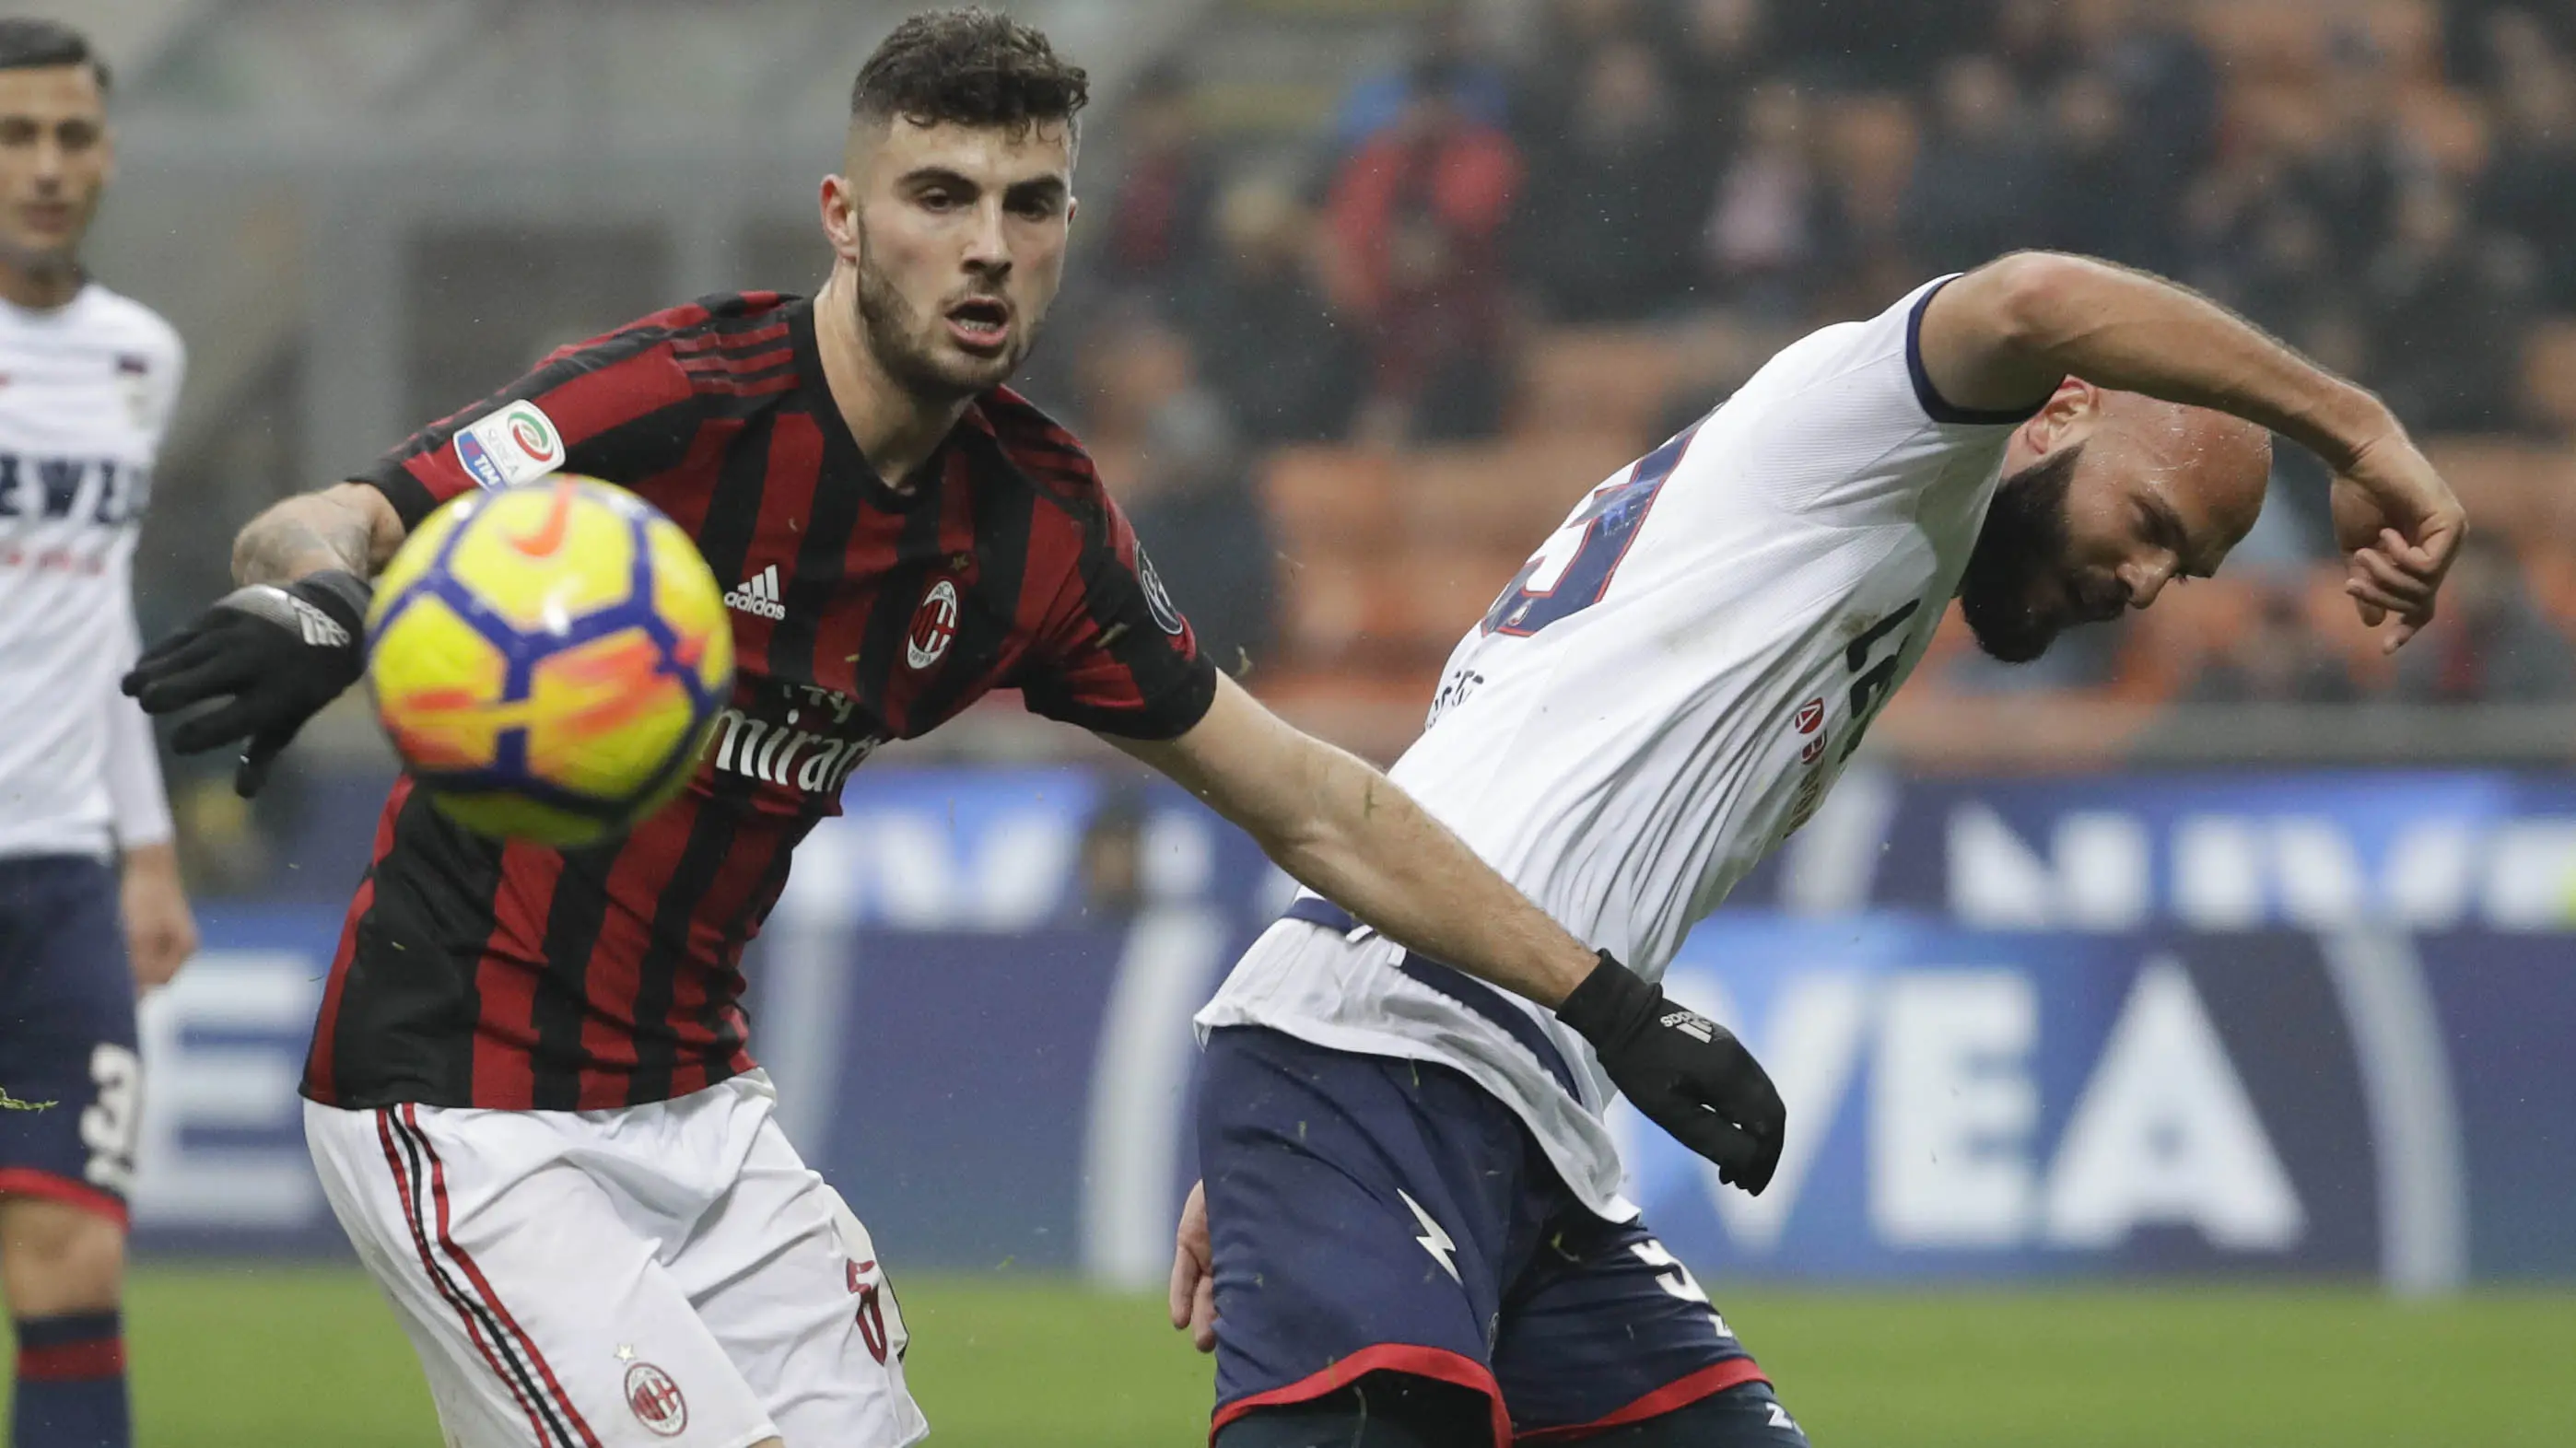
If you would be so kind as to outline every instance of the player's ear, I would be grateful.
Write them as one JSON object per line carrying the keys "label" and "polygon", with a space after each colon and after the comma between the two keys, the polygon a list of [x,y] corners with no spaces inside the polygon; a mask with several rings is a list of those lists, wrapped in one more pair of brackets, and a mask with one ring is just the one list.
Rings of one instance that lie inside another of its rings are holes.
{"label": "player's ear", "polygon": [[856,211],[858,201],[856,188],[848,177],[835,174],[824,177],[820,187],[819,205],[822,227],[837,257],[855,263],[862,253]]}
{"label": "player's ear", "polygon": [[2036,454],[2045,455],[2087,436],[2096,424],[2102,406],[2102,390],[2079,378],[2071,376],[2064,378],[2041,409],[2023,425],[2024,437]]}

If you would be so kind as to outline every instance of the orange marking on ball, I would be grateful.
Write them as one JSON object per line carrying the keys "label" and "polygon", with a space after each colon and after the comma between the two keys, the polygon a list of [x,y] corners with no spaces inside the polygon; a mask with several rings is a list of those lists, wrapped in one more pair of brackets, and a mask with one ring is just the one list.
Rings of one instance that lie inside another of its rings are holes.
{"label": "orange marking on ball", "polygon": [[568,680],[586,686],[607,686],[607,695],[564,716],[565,730],[576,735],[611,731],[635,720],[662,702],[653,687],[662,673],[656,649],[648,638],[637,637],[624,641],[615,649],[588,653],[559,670]]}
{"label": "orange marking on ball", "polygon": [[547,515],[534,532],[508,538],[512,545],[525,556],[536,558],[549,557],[559,550],[568,531],[570,511],[577,495],[575,483],[565,478],[553,488]]}
{"label": "orange marking on ball", "polygon": [[468,768],[479,762],[474,755],[442,738],[388,721],[387,728],[402,756],[417,767],[438,768]]}

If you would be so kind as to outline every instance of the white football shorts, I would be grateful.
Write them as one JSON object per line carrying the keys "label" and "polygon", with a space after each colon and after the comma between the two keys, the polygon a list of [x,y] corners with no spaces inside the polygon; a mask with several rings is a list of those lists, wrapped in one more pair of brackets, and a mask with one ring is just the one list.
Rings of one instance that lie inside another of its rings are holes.
{"label": "white football shorts", "polygon": [[928,1432],[904,1381],[905,1327],[868,1234],[837,1193],[804,1164],[773,1120],[774,1090],[757,1071],[671,1101],[602,1111],[517,1111],[413,1106],[350,1111],[306,1103],[307,1139],[331,1206],[419,1352],[450,1448],[743,1448],[776,1436],[793,1448],[902,1448]]}

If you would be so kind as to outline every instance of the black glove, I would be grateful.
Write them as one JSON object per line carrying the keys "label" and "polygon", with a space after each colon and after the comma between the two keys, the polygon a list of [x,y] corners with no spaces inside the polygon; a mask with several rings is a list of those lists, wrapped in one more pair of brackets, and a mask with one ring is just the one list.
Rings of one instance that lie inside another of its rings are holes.
{"label": "black glove", "polygon": [[193,622],[145,653],[122,681],[122,689],[152,715],[170,714],[219,697],[230,701],[186,720],[173,731],[170,744],[181,755],[201,752],[245,739],[236,792],[248,798],[263,785],[275,758],[305,721],[362,676],[365,666],[363,623],[371,595],[369,584],[346,572],[325,571],[283,587],[262,584],[241,588],[219,600]]}
{"label": "black glove", "polygon": [[1591,1043],[1611,1081],[1645,1114],[1690,1149],[1718,1165],[1721,1180],[1757,1196],[1767,1187],[1778,1165],[1784,1141],[1785,1108],[1771,1080],[1749,1051],[1726,1029],[1669,999],[1658,985],[1650,984],[1603,950],[1600,965],[1557,1007],[1557,1016]]}

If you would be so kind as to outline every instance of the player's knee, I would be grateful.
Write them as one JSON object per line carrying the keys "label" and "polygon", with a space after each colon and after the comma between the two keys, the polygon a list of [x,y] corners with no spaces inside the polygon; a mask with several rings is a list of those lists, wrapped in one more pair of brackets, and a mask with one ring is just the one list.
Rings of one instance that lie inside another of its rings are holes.
{"label": "player's knee", "polygon": [[1494,1448],[1491,1398],[1473,1389],[1404,1373],[1369,1373],[1338,1392],[1301,1403],[1262,1408],[1235,1420],[1216,1435],[1213,1448]]}
{"label": "player's knee", "polygon": [[46,1199],[13,1197],[0,1200],[0,1286],[4,1286],[11,1311],[22,1318],[115,1308],[120,1300],[124,1257],[123,1225],[101,1214]]}

